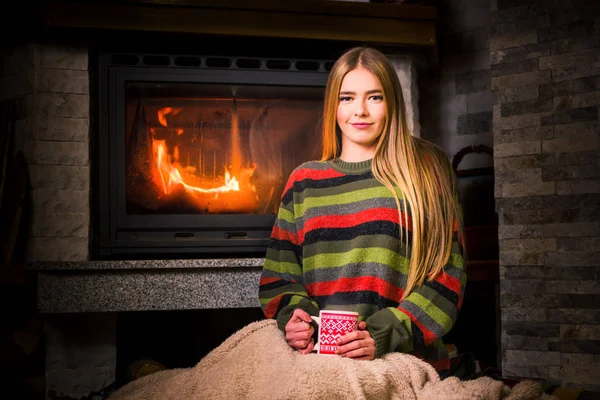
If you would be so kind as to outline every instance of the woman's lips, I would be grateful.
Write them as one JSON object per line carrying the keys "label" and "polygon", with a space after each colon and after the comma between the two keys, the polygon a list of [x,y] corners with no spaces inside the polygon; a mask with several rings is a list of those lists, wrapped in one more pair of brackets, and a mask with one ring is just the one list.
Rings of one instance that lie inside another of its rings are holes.
{"label": "woman's lips", "polygon": [[356,128],[361,129],[367,128],[371,126],[371,124],[369,123],[352,123],[351,125]]}

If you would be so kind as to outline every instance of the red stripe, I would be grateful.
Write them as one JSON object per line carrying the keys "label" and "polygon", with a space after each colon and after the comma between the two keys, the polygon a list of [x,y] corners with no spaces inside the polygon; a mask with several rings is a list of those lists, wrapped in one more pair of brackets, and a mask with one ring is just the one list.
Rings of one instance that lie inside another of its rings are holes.
{"label": "red stripe", "polygon": [[298,235],[294,234],[294,233],[281,228],[277,226],[274,226],[272,232],[271,236],[273,239],[280,240],[288,241],[294,244],[295,245],[299,245],[300,241]]}
{"label": "red stripe", "polygon": [[273,282],[281,280],[280,278],[276,277],[264,277],[262,275],[259,282],[259,286],[265,285]]}
{"label": "red stripe", "polygon": [[278,296],[268,303],[264,309],[264,313],[267,318],[274,318],[277,311],[277,309],[282,298],[282,296]]}
{"label": "red stripe", "polygon": [[440,274],[439,274],[435,281],[445,286],[446,287],[459,295],[461,294],[462,286],[461,282],[457,279],[449,274],[448,274],[444,272]]}
{"label": "red stripe", "polygon": [[377,277],[371,276],[364,276],[352,278],[343,278],[333,281],[311,283],[305,285],[310,296],[329,296],[339,292],[375,291],[381,296],[396,302],[400,302],[403,294],[403,289],[391,284],[387,281]]}
{"label": "red stripe", "polygon": [[304,243],[305,235],[305,229],[303,228],[304,229],[299,229],[297,234],[298,238],[298,242],[300,243]]}
{"label": "red stripe", "polygon": [[[298,239],[298,243],[304,243],[305,233],[316,229],[325,228],[332,228],[336,229],[352,227],[359,225],[366,222],[385,220],[398,224],[399,217],[397,209],[383,208],[377,208],[363,211],[354,214],[344,215],[335,215],[314,217],[306,221],[303,228],[298,230],[297,235]],[[408,216],[409,231],[412,223],[410,216]],[[404,226],[404,213],[402,213],[402,221],[401,225]]]}
{"label": "red stripe", "polygon": [[428,329],[411,313],[407,310],[401,307],[397,307],[400,311],[405,313],[418,328],[422,331],[424,339],[424,344],[428,345],[432,344],[437,338],[435,334]]}
{"label": "red stripe", "polygon": [[398,224],[399,217],[397,209],[385,208],[374,208],[361,211],[353,214],[341,215],[335,215],[319,216],[308,219],[305,223],[305,229],[310,230],[325,228],[344,228],[353,227],[368,222],[386,220]]}
{"label": "red stripe", "polygon": [[304,168],[296,171],[291,175],[289,179],[283,192],[284,194],[292,187],[295,182],[298,182],[306,179],[319,180],[332,178],[344,176],[344,174],[335,170],[331,168],[324,170],[317,170],[308,168]]}

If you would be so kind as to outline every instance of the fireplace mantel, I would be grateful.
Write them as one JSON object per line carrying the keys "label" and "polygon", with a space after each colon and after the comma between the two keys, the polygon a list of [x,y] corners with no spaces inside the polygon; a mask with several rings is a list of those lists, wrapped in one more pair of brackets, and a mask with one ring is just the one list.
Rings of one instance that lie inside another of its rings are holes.
{"label": "fireplace mantel", "polygon": [[222,259],[125,260],[112,261],[34,262],[27,264],[27,270],[37,273],[38,311],[42,313],[74,313],[142,311],[187,310],[259,307],[258,296],[258,283],[264,262],[263,258],[228,258]]}
{"label": "fireplace mantel", "polygon": [[42,13],[43,26],[47,28],[74,28],[94,30],[111,30],[240,36],[309,39],[360,42],[385,45],[418,47],[428,49],[435,48],[437,11],[434,7],[409,4],[390,4],[313,0],[296,1],[262,0],[249,2],[245,0],[131,0],[115,2],[89,1],[57,1],[47,0],[44,5]]}

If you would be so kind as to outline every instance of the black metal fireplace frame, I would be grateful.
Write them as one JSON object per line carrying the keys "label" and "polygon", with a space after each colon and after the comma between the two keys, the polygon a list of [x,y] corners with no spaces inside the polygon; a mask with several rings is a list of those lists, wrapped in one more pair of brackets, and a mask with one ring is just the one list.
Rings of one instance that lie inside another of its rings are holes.
{"label": "black metal fireplace frame", "polygon": [[93,173],[92,202],[93,239],[91,245],[91,253],[94,258],[100,259],[161,257],[174,258],[184,255],[190,257],[245,255],[264,256],[275,215],[253,215],[241,214],[219,215],[156,215],[152,216],[128,215],[125,211],[125,148],[124,144],[125,132],[125,82],[209,83],[279,85],[324,88],[331,65],[329,60],[290,59],[154,54],[131,54],[105,52],[97,55],[96,74],[97,103],[94,108],[92,128],[94,133],[92,169]]}

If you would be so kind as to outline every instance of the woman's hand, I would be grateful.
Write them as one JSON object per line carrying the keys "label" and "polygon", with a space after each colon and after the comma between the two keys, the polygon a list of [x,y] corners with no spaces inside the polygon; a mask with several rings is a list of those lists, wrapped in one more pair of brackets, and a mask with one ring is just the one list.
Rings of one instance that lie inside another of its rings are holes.
{"label": "woman's hand", "polygon": [[295,309],[290,319],[286,325],[285,328],[286,335],[285,336],[288,344],[297,350],[302,354],[308,354],[314,349],[314,341],[312,337],[314,333],[314,329],[311,323],[312,321],[310,315],[301,309]]}
{"label": "woman's hand", "polygon": [[375,344],[374,340],[366,329],[366,322],[361,321],[358,326],[358,330],[347,334],[338,340],[338,348],[336,352],[339,356],[360,360],[373,360],[375,357]]}

